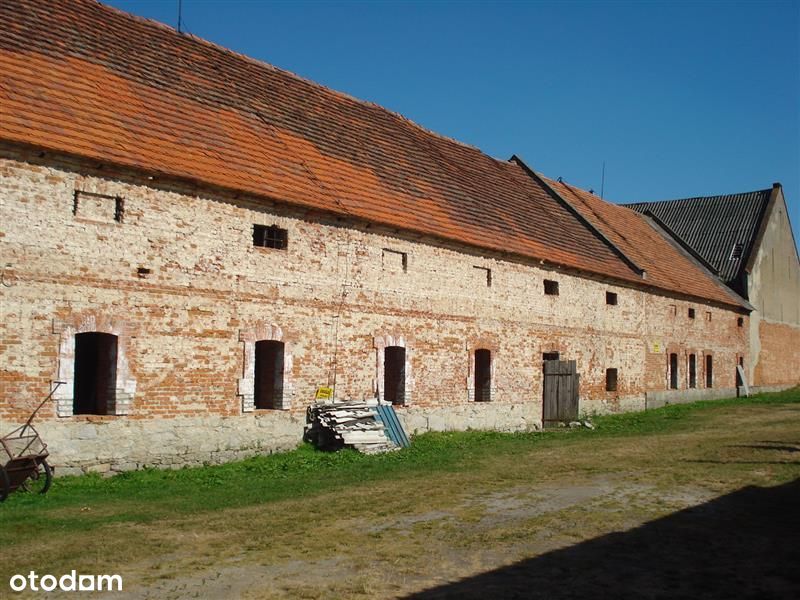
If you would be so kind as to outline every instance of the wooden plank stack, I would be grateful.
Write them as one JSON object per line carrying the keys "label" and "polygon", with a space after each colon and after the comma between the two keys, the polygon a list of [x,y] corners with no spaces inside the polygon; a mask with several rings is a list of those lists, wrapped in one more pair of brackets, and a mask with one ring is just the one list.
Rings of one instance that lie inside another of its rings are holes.
{"label": "wooden plank stack", "polygon": [[346,402],[331,404],[316,404],[309,406],[307,413],[306,439],[323,450],[335,450],[345,447],[351,447],[363,453],[372,454],[398,449],[397,445],[389,439],[382,422],[377,419],[377,403],[357,402]]}

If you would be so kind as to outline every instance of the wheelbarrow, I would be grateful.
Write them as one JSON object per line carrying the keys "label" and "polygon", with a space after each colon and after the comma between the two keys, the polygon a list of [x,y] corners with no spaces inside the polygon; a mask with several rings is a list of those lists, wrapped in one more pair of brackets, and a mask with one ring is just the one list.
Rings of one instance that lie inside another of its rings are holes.
{"label": "wheelbarrow", "polygon": [[33,493],[46,494],[51,485],[54,471],[47,461],[48,453],[47,446],[31,423],[38,412],[52,397],[55,392],[64,382],[55,382],[55,387],[33,412],[24,425],[19,427],[0,439],[0,502],[4,501],[12,491],[21,490]]}

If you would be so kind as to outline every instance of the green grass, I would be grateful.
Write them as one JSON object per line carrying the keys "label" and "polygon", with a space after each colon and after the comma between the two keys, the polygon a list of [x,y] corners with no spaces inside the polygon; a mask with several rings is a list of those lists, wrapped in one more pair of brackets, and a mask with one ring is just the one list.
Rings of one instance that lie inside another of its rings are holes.
{"label": "green grass", "polygon": [[606,436],[617,435],[636,435],[666,433],[693,426],[698,418],[713,415],[714,411],[719,411],[738,406],[757,405],[775,405],[800,402],[800,388],[794,388],[783,392],[762,394],[746,397],[699,401],[685,404],[672,404],[656,410],[600,416],[593,419],[599,433]]}
{"label": "green grass", "polygon": [[[189,584],[197,597],[229,596],[223,587],[208,592],[205,578],[246,579],[257,597],[396,597],[406,591],[439,581],[443,572],[455,579],[562,545],[627,529],[747,486],[774,486],[800,478],[800,464],[794,451],[800,419],[800,388],[780,394],[670,406],[658,410],[594,418],[596,429],[560,429],[544,432],[510,434],[474,431],[419,435],[408,449],[371,457],[348,451],[327,454],[305,445],[291,452],[253,458],[220,466],[132,472],[106,479],[96,476],[58,478],[48,496],[12,495],[0,508],[0,589],[12,574],[30,571],[123,573],[127,585],[150,590],[154,596],[179,597]],[[238,566],[247,564],[261,565],[244,575]]]}
{"label": "green grass", "polygon": [[412,447],[391,453],[369,456],[348,450],[332,453],[319,451],[308,445],[286,453],[256,457],[224,465],[166,470],[151,469],[126,473],[105,479],[95,475],[58,478],[47,496],[12,494],[0,508],[0,546],[10,543],[22,536],[50,530],[91,529],[113,523],[146,523],[172,516],[248,506],[311,496],[373,482],[412,478],[420,474],[464,472],[480,469],[483,461],[500,456],[522,454],[536,446],[545,447],[576,444],[589,436],[598,438],[637,435],[655,435],[692,427],[703,416],[735,406],[758,404],[780,404],[800,402],[800,389],[782,393],[668,406],[657,410],[595,417],[596,430],[583,429],[511,434],[479,431],[432,433],[415,436]]}

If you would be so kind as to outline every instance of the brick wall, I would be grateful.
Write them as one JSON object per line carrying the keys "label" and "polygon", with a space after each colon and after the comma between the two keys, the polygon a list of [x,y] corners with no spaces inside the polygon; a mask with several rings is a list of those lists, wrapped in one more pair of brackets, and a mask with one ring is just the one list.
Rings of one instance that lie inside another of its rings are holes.
{"label": "brick wall", "polygon": [[[164,419],[224,419],[263,420],[280,413],[302,414],[319,385],[332,384],[335,354],[337,398],[373,397],[381,380],[383,346],[402,345],[406,347],[406,397],[415,415],[461,414],[470,405],[471,365],[476,347],[492,349],[492,407],[480,410],[502,412],[503,428],[509,428],[508,415],[525,414],[524,427],[533,426],[542,415],[542,353],[558,351],[563,359],[576,360],[581,378],[581,408],[587,412],[643,408],[645,392],[667,388],[669,349],[681,355],[681,390],[687,387],[685,363],[690,352],[698,355],[698,386],[704,386],[701,355],[714,355],[715,388],[733,388],[736,354],[747,354],[746,327],[737,326],[738,314],[725,309],[602,282],[467,248],[225,193],[76,162],[37,155],[2,147],[0,209],[3,278],[0,341],[0,422],[22,420],[55,381],[72,373],[70,342],[77,331],[115,331],[124,362],[118,369],[118,395],[128,402],[125,416],[57,416],[54,404],[40,414],[50,428],[123,421],[162,430]],[[251,410],[252,345],[260,339],[280,339],[287,347],[285,410]],[[253,247],[253,224],[277,225],[288,230],[288,250]],[[618,368],[618,391],[605,392],[606,368]],[[270,442],[259,439],[224,445],[229,450],[238,445],[269,450]],[[543,294],[543,279],[559,281],[559,296]],[[70,404],[70,385],[59,391],[60,406]],[[87,452],[85,443],[77,451],[63,438],[63,454]],[[618,305],[606,305],[607,290],[618,294]],[[210,439],[226,428],[208,426]],[[73,464],[89,465],[91,458],[82,458]]]}
{"label": "brick wall", "polygon": [[756,385],[763,387],[794,385],[800,384],[800,333],[800,327],[784,323],[772,323],[761,318],[759,324],[760,355],[755,368],[755,379]]}

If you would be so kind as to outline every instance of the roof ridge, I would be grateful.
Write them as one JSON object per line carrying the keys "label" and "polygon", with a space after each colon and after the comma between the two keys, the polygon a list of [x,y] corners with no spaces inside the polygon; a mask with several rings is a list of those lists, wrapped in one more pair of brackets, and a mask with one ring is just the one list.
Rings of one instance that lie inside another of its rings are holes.
{"label": "roof ridge", "polygon": [[640,206],[650,204],[660,204],[698,200],[718,199],[739,197],[754,194],[764,194],[772,191],[772,188],[765,188],[767,189],[762,189],[743,192],[691,197],[667,199],[665,200],[648,200],[633,202],[619,204],[619,206],[629,207],[632,206]]}
{"label": "roof ridge", "polygon": [[339,97],[362,105],[380,110],[427,133],[470,149],[476,150],[498,162],[505,162],[498,158],[488,155],[476,146],[432,130],[416,122],[402,114],[372,101],[359,98],[353,95],[319,83],[289,70],[260,59],[250,56],[189,32],[182,32],[168,24],[157,20],[131,13],[116,7],[105,4],[99,0],[92,0],[102,9],[109,10],[125,17],[141,22],[146,25],[155,26],[176,35],[180,38],[185,38],[210,47],[216,50],[256,65],[285,75]]}

